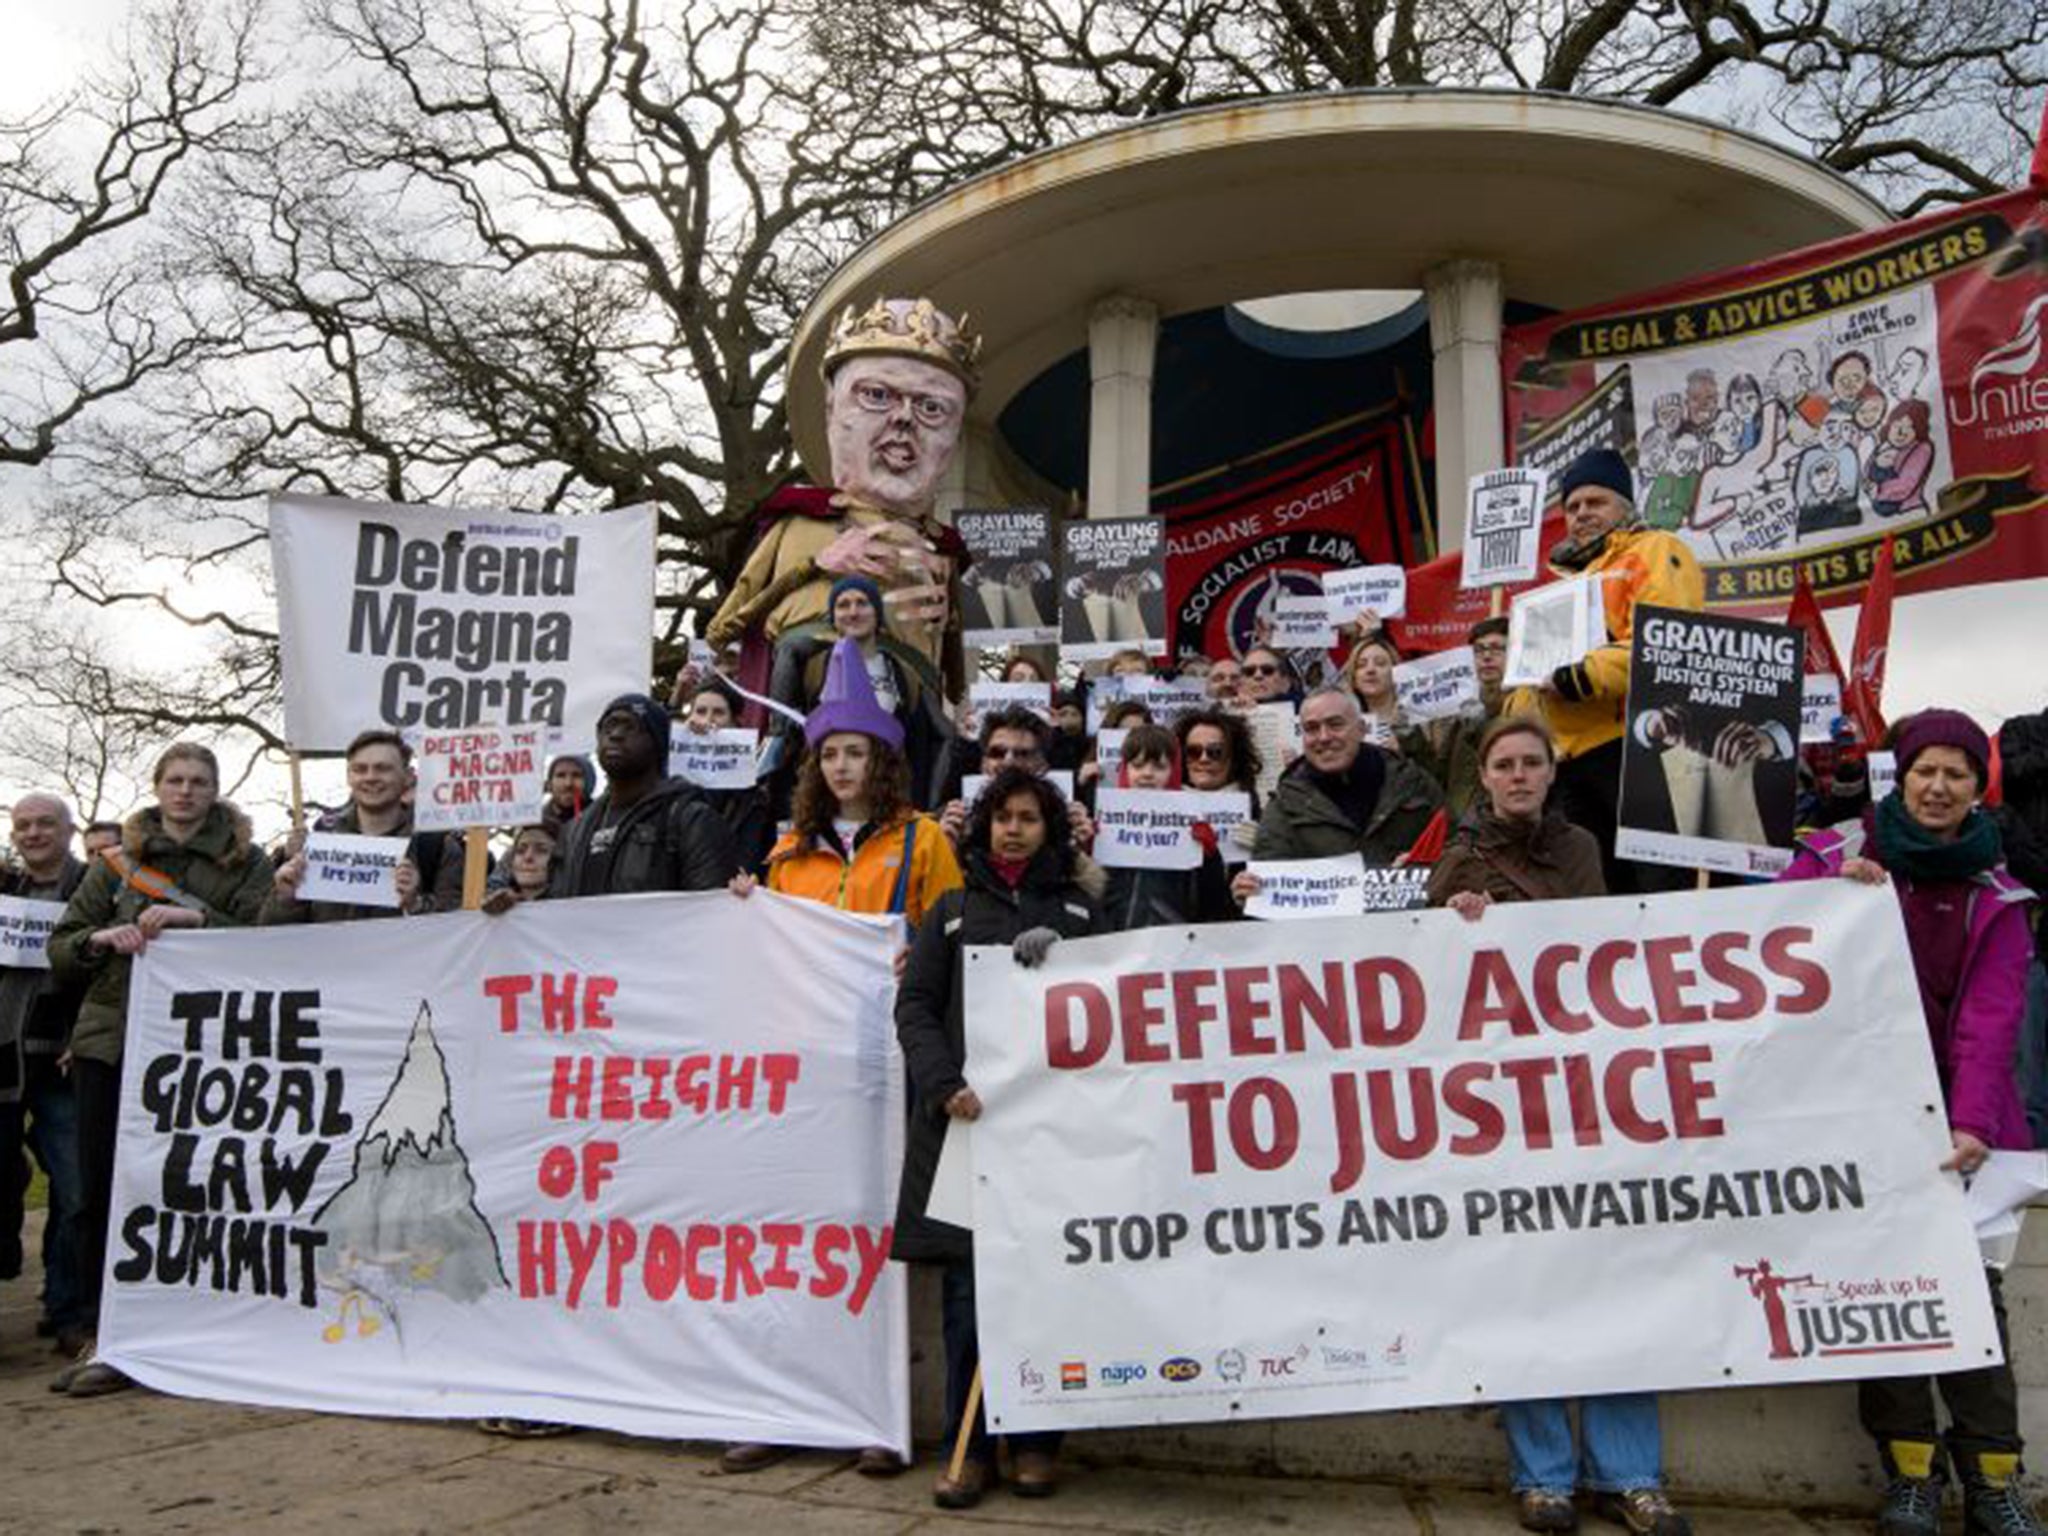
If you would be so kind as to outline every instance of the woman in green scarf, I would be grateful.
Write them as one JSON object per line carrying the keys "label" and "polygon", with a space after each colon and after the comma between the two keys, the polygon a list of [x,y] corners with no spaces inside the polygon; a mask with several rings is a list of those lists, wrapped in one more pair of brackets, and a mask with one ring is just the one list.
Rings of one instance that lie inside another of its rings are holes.
{"label": "woman in green scarf", "polygon": [[[1899,777],[1897,788],[1857,821],[1805,839],[1785,879],[1839,876],[1893,887],[1898,898],[1951,1127],[1953,1152],[1944,1166],[1970,1175],[1994,1148],[2025,1149],[2032,1143],[2013,1074],[2031,945],[2027,910],[2034,897],[2007,873],[1997,827],[1979,804],[1988,781],[1990,742],[1974,721],[1954,710],[1928,710],[1899,721],[1892,736]],[[2020,1453],[2017,1394],[1998,1273],[1987,1268],[1987,1280],[2006,1355],[2000,1364],[1942,1375],[1861,1382],[1861,1421],[1876,1440],[1890,1480],[1877,1528],[1888,1536],[1936,1536],[1945,1477],[1932,1390],[1937,1386],[1951,1418],[1945,1448],[1965,1486],[1967,1531],[1990,1536],[2039,1536],[2040,1530],[2017,1484]]]}

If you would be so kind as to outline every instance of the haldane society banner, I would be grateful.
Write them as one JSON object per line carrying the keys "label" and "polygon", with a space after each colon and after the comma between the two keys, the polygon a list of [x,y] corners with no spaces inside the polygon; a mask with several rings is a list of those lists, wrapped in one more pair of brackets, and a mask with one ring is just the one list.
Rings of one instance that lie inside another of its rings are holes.
{"label": "haldane society banner", "polygon": [[1684,536],[1706,569],[1709,605],[1771,608],[1789,599],[1800,563],[1822,599],[1849,600],[1864,582],[1882,535],[1895,532],[1901,592],[2048,574],[2048,348],[2048,270],[2034,253],[2043,197],[2030,189],[2003,195],[1598,308],[1509,329],[1502,350],[1514,460],[1552,468],[1587,446],[1612,445],[1634,465],[1638,507],[1648,525]]}
{"label": "haldane society banner", "polygon": [[1833,881],[1657,897],[1493,907],[1475,924],[1447,912],[1164,930],[1061,943],[1035,971],[998,949],[971,950],[966,979],[969,1077],[986,1107],[975,1128],[973,1205],[982,1353],[991,1425],[997,1431],[1275,1417],[1526,1398],[1949,1371],[1995,1358],[1998,1346],[1976,1241],[1956,1176],[1937,1171],[1950,1146],[1896,898],[1889,891]]}
{"label": "haldane society banner", "polygon": [[132,998],[101,1354],[147,1385],[184,1394],[328,1411],[444,1417],[507,1415],[663,1437],[909,1449],[904,1269],[887,1262],[905,1108],[890,1024],[893,924],[760,893],[744,905],[723,894],[603,898],[489,916],[465,913],[323,930],[282,929],[169,935],[138,962]]}
{"label": "haldane society banner", "polygon": [[579,517],[457,510],[283,495],[270,502],[271,553],[279,609],[287,736],[300,751],[339,751],[369,723],[397,730],[447,731],[488,724],[594,732],[599,709],[617,694],[646,688],[652,639],[655,518],[650,506]]}

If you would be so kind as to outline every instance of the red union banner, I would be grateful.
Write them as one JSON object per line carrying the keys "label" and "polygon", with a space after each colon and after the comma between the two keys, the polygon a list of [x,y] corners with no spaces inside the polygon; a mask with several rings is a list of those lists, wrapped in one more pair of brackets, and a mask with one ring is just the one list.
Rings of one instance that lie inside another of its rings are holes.
{"label": "red union banner", "polygon": [[1790,599],[1799,567],[1823,602],[1852,600],[1870,573],[1882,537],[1894,533],[1900,593],[2048,575],[2048,200],[2037,186],[1584,311],[1509,329],[1502,348],[1512,460],[1557,470],[1587,447],[1608,444],[1632,463],[1645,522],[1685,536],[1706,568],[1709,605],[1777,610]]}
{"label": "red union banner", "polygon": [[1254,643],[1255,625],[1270,618],[1279,596],[1320,594],[1322,573],[1369,564],[1406,562],[1414,557],[1395,540],[1411,522],[1408,480],[1402,465],[1400,424],[1388,418],[1264,478],[1179,505],[1158,504],[1168,519],[1167,593],[1174,626],[1172,654],[1238,655]]}

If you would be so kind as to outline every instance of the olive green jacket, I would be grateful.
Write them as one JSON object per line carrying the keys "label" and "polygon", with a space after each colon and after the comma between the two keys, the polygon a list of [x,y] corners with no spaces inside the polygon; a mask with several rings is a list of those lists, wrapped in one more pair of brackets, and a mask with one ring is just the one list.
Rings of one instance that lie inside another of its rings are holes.
{"label": "olive green jacket", "polygon": [[[229,802],[217,802],[193,837],[180,844],[163,834],[159,809],[152,806],[131,815],[123,826],[122,850],[131,862],[163,874],[201,904],[205,927],[252,926],[274,879],[270,859],[254,845],[249,819]],[[71,1038],[71,1052],[80,1058],[117,1066],[122,1059],[132,959],[90,942],[100,929],[134,922],[155,900],[125,883],[104,860],[96,859],[68,904],[48,943],[50,961],[60,979],[86,977],[85,997]]]}
{"label": "olive green jacket", "polygon": [[1366,828],[1357,827],[1309,777],[1306,757],[1298,761],[1280,780],[1260,818],[1254,854],[1259,860],[1320,858],[1360,852],[1369,866],[1385,866],[1412,847],[1442,802],[1442,792],[1429,773],[1404,758],[1387,753],[1385,782]]}

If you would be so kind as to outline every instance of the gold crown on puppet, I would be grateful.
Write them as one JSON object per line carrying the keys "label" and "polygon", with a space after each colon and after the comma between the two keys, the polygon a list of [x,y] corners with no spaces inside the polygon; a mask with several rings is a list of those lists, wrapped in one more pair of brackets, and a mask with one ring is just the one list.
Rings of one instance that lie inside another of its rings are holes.
{"label": "gold crown on puppet", "polygon": [[966,330],[967,316],[963,314],[957,322],[940,311],[929,299],[897,300],[878,298],[862,313],[847,305],[831,329],[821,368],[828,379],[840,364],[854,356],[901,356],[929,362],[956,375],[972,393],[978,382],[976,370],[982,339]]}

